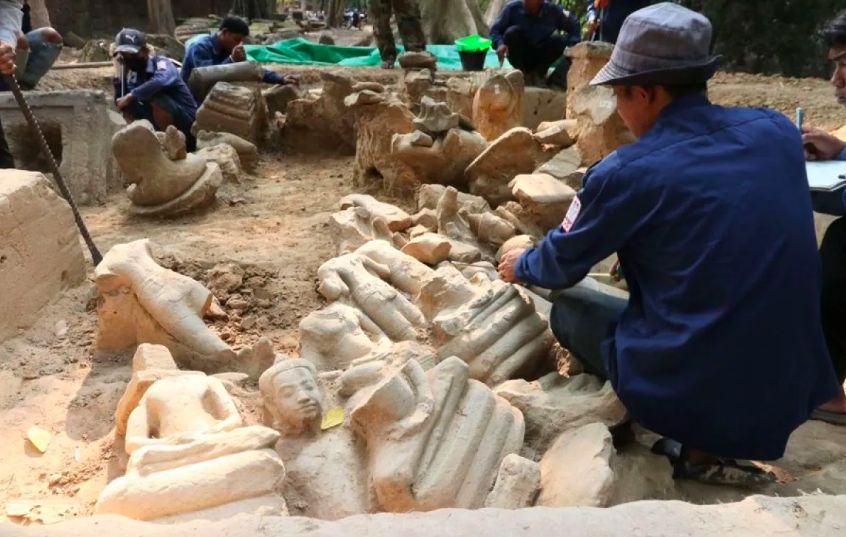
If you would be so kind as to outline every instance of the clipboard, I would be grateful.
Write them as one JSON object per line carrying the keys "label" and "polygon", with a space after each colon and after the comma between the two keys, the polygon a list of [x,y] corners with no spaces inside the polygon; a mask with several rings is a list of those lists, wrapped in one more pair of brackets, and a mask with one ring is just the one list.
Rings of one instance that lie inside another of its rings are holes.
{"label": "clipboard", "polygon": [[806,170],[810,190],[815,191],[830,192],[838,190],[846,186],[846,161],[808,161],[806,164]]}

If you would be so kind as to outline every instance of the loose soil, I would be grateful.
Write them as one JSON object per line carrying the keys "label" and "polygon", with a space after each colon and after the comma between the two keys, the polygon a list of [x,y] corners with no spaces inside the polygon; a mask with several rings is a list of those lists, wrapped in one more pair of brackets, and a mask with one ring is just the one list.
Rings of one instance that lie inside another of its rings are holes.
{"label": "loose soil", "polygon": [[[245,175],[241,185],[225,185],[215,206],[199,214],[172,220],[148,220],[127,216],[128,200],[121,194],[112,196],[106,205],[81,209],[92,235],[103,253],[115,244],[142,238],[152,239],[158,261],[211,287],[230,317],[211,325],[233,347],[253,344],[260,336],[270,337],[279,353],[296,353],[298,321],[324,303],[316,291],[316,271],[320,264],[334,255],[327,219],[341,197],[354,191],[351,157],[263,154],[255,175]],[[10,519],[20,523],[47,523],[91,513],[97,496],[108,481],[122,473],[124,461],[113,455],[113,413],[130,375],[130,355],[98,355],[92,347],[97,323],[91,270],[88,281],[51,304],[37,324],[0,345],[0,425],[4,439],[0,444],[0,511],[27,513]],[[824,80],[720,74],[712,84],[711,98],[720,104],[770,106],[792,117],[796,106],[804,107],[808,124],[830,129],[846,123],[846,111],[835,102],[830,86]],[[777,468],[785,483],[764,492],[785,495],[821,488],[826,493],[846,492],[846,430],[809,422],[794,437],[788,456]],[[42,81],[41,90],[94,89],[110,91],[111,68],[53,71]],[[677,486],[677,497],[700,502],[728,501],[742,497],[745,492],[688,485]],[[24,437],[30,426],[41,426],[52,434],[52,442],[42,455]],[[360,79],[394,82],[398,74],[375,69],[342,69]],[[298,68],[306,85],[318,83],[320,68]]]}

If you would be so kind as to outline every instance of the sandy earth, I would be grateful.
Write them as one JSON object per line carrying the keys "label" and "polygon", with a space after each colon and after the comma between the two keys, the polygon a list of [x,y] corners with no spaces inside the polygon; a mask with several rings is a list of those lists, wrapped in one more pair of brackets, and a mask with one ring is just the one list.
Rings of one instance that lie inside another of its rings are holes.
{"label": "sandy earth", "polygon": [[[241,283],[227,289],[213,288],[221,303],[246,301],[246,311],[224,306],[231,317],[213,326],[234,347],[251,344],[262,334],[272,339],[277,352],[296,352],[299,319],[322,305],[315,288],[317,267],[334,254],[327,222],[340,197],[352,191],[352,157],[309,157],[275,154],[263,156],[256,174],[221,190],[216,206],[200,214],[169,221],[144,220],[127,216],[128,199],[115,194],[106,206],[82,209],[92,235],[103,253],[116,243],[148,237],[157,245],[156,254],[162,264],[214,287],[211,276],[222,271],[241,275]],[[96,327],[95,296],[89,271],[89,281],[50,305],[37,325],[0,345],[0,520],[5,509],[29,514],[12,519],[18,523],[51,522],[90,513],[95,499],[108,480],[122,474],[123,461],[113,456],[113,412],[129,378],[129,355],[95,355],[92,345]],[[846,123],[846,111],[837,105],[825,80],[720,74],[712,87],[712,98],[718,103],[772,106],[792,116],[796,106],[804,106],[808,123],[830,128]],[[776,465],[785,483],[763,492],[784,495],[820,489],[827,493],[846,493],[846,429],[809,422],[794,437],[787,458]],[[44,81],[42,89],[109,89],[110,68],[100,69],[52,71]],[[700,502],[728,501],[745,497],[745,492],[690,485],[678,486],[675,497]],[[54,435],[46,453],[40,455],[24,438],[25,431],[36,424]],[[349,70],[360,78],[390,81],[397,75],[375,69]],[[319,68],[298,69],[307,84],[318,81]]]}

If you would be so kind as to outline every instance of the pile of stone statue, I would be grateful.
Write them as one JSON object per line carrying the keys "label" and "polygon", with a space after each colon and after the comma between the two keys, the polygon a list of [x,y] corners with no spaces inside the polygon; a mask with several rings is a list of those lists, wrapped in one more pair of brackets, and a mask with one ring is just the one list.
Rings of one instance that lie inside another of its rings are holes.
{"label": "pile of stone statue", "polygon": [[356,180],[379,181],[390,192],[415,195],[416,213],[360,193],[344,197],[329,223],[339,253],[316,272],[326,306],[301,320],[298,357],[276,355],[267,339],[250,348],[234,350],[208,327],[203,319],[226,315],[211,292],[199,282],[159,266],[146,239],[112,247],[96,270],[99,351],[135,349],[132,377],[116,411],[116,431],[128,458],[126,474],[107,484],[94,511],[158,521],[224,517],[233,513],[298,514],[330,520],[361,513],[424,511],[449,507],[603,506],[648,497],[661,497],[672,485],[669,463],[639,451],[617,452],[609,429],[626,421],[626,412],[608,385],[585,373],[566,377],[566,354],[555,344],[548,325],[549,304],[542,289],[527,289],[498,280],[494,264],[506,250],[531,245],[561,221],[587,166],[627,139],[610,92],[585,84],[606,59],[587,45],[574,50],[567,118],[523,127],[525,90],[520,72],[497,72],[473,78],[436,79],[432,65],[417,65],[402,72],[396,89],[325,73],[323,91],[287,99],[224,83],[215,84],[197,117],[199,152],[186,154],[184,137],[174,130],[156,134],[147,122],[135,122],[114,135],[113,152],[126,180],[134,214],[174,216],[210,203],[223,180],[237,181],[240,166],[255,166],[257,147],[270,135],[300,141],[316,137],[354,146]]}

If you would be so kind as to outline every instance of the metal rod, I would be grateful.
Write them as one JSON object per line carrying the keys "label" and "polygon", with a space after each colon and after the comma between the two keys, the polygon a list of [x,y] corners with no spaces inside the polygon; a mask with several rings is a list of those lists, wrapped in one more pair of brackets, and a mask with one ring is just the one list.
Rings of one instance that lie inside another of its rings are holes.
{"label": "metal rod", "polygon": [[70,206],[77,226],[91,254],[95,266],[102,261],[102,256],[93,241],[76,206],[59,170],[59,167],[52,153],[35,116],[28,104],[14,75],[4,75],[4,79],[15,98],[24,116],[35,134],[41,150],[48,159],[55,183],[59,189],[61,194]]}

